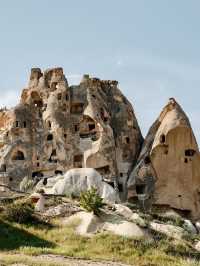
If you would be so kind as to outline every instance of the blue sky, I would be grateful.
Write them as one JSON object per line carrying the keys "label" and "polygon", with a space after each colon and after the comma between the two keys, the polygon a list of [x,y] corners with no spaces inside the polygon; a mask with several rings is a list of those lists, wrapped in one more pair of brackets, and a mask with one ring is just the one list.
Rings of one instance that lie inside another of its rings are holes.
{"label": "blue sky", "polygon": [[14,106],[17,102],[22,88],[26,86],[31,66],[44,68],[59,66],[63,67],[67,78],[70,84],[77,84],[84,72],[103,79],[114,79],[118,80],[122,91],[132,103],[144,136],[170,97],[175,97],[189,116],[191,123],[198,141],[200,144],[200,89],[200,35],[199,31],[200,21],[199,11],[200,7],[200,0],[167,0],[163,1],[157,0],[100,0],[58,0],[54,1],[48,0],[29,0],[7,1],[0,0],[0,90],[1,94],[0,105]]}

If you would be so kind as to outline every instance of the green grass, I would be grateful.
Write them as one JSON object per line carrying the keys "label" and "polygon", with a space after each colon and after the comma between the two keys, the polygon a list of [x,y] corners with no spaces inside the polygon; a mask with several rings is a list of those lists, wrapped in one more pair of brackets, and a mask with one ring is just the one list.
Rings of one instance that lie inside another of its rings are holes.
{"label": "green grass", "polygon": [[[62,225],[61,220],[53,220],[51,225],[43,223],[39,224],[22,225],[15,223],[11,223],[0,220],[0,261],[8,263],[8,261],[13,259],[12,254],[38,255],[43,254],[56,254],[75,257],[80,257],[90,259],[94,259],[120,261],[131,265],[140,266],[177,266],[181,265],[194,266],[200,266],[200,263],[196,261],[200,259],[200,254],[195,253],[186,242],[176,244],[171,242],[171,240],[161,237],[154,241],[136,240],[130,239],[109,234],[97,234],[96,236],[89,238],[77,235],[74,231],[76,224],[71,224],[70,226]],[[31,262],[27,265],[44,265],[42,264],[35,264]],[[48,266],[52,264],[43,264]]]}

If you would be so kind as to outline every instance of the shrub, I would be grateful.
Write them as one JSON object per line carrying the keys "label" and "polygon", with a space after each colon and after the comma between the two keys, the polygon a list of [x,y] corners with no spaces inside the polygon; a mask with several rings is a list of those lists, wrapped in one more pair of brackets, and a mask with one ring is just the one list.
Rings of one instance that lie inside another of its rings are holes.
{"label": "shrub", "polygon": [[92,187],[91,189],[85,192],[82,192],[80,198],[80,205],[89,212],[92,212],[97,215],[100,213],[100,208],[104,206],[103,200],[99,195],[96,188]]}
{"label": "shrub", "polygon": [[4,218],[8,220],[9,221],[20,223],[24,223],[29,222],[32,220],[34,211],[33,207],[30,202],[24,201],[18,201],[8,205],[4,211]]}

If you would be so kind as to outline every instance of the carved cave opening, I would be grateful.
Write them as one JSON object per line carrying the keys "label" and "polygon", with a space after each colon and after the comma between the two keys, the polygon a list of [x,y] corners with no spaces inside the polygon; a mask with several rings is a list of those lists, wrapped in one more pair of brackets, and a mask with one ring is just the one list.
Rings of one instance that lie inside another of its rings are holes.
{"label": "carved cave opening", "polygon": [[23,152],[18,150],[18,151],[15,152],[12,157],[12,160],[25,160],[25,157]]}

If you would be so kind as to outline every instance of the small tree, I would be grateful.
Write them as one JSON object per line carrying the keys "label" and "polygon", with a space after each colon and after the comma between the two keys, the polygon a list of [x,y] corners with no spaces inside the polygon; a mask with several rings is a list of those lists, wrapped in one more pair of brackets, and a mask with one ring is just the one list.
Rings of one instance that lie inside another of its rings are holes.
{"label": "small tree", "polygon": [[104,206],[103,200],[99,195],[96,188],[94,187],[90,187],[92,188],[85,192],[83,192],[81,193],[80,200],[80,205],[89,212],[92,212],[97,215],[100,213],[100,208]]}

